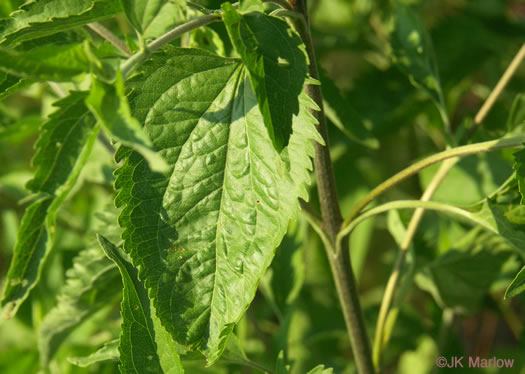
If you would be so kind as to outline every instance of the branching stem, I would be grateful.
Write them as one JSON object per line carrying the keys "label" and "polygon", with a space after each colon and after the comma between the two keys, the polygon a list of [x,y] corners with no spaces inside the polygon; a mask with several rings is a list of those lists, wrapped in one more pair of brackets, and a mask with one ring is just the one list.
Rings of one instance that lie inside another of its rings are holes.
{"label": "branching stem", "polygon": [[[343,250],[339,252],[335,251],[336,238],[342,223],[342,217],[338,200],[335,181],[329,149],[326,123],[323,108],[322,88],[318,85],[306,85],[305,90],[308,96],[313,99],[319,107],[320,111],[311,110],[311,114],[319,121],[319,131],[325,142],[325,146],[315,142],[316,155],[314,159],[314,165],[321,211],[321,227],[325,234],[321,236],[323,240],[345,321],[357,368],[360,374],[370,374],[374,372],[369,341],[360,304],[355,278],[353,273],[347,240],[345,244]],[[311,37],[307,9],[305,0],[297,0],[296,9],[303,17],[296,20],[295,25],[304,42],[309,59],[309,73],[312,78],[319,79],[317,64]]]}
{"label": "branching stem", "polygon": [[[406,259],[407,253],[424,213],[424,208],[417,208],[412,216],[408,226],[406,234],[400,246],[400,250],[398,257],[388,281],[382,301],[376,327],[376,333],[374,343],[373,358],[375,367],[380,368],[382,351],[388,340],[388,333],[385,332],[385,326],[401,277],[401,273]],[[467,135],[468,140],[484,120],[486,116],[510,80],[525,57],[525,43],[520,49],[474,118],[474,123]],[[456,163],[458,159],[456,158],[445,161],[434,176],[420,199],[424,202],[429,201],[444,178]]]}
{"label": "branching stem", "polygon": [[479,153],[492,151],[506,148],[519,147],[525,140],[525,135],[508,138],[504,138],[462,146],[443,151],[432,155],[415,163],[386,180],[371,191],[357,204],[342,224],[344,229],[367,205],[389,189],[428,166],[447,159]]}
{"label": "branching stem", "polygon": [[99,23],[91,23],[86,26],[95,32],[125,54],[128,57],[132,55],[132,54],[127,45],[120,39],[109,30],[105,27]]}

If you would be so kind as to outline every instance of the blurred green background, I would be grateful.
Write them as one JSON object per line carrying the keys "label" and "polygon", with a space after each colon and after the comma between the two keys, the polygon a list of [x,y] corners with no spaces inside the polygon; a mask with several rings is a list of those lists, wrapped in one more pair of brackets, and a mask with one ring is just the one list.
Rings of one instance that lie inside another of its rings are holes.
{"label": "blurred green background", "polygon": [[[416,160],[446,148],[447,141],[441,116],[427,93],[411,84],[406,75],[392,63],[389,41],[388,2],[368,0],[314,0],[309,2],[315,48],[322,70],[323,89],[333,114],[329,116],[329,137],[343,213],[348,213],[354,203],[368,190]],[[464,372],[460,369],[436,369],[434,362],[437,356],[473,356],[515,359],[514,369],[469,369],[473,373],[525,373],[525,294],[510,300],[503,300],[503,292],[523,263],[500,240],[435,213],[427,213],[415,238],[412,261],[414,276],[404,299],[384,357],[385,373],[422,374],[440,371]],[[250,359],[273,367],[278,351],[285,350],[287,360],[293,365],[292,373],[303,374],[320,363],[333,368],[335,373],[354,373],[350,346],[322,245],[314,232],[301,219],[293,225],[245,318],[235,330]],[[432,40],[446,109],[453,132],[461,131],[475,114],[525,40],[525,1],[515,0],[416,0],[408,2],[421,18]],[[0,374],[37,373],[40,369],[37,331],[45,315],[51,311],[67,278],[66,272],[81,249],[95,247],[94,233],[109,228],[105,221],[115,217],[112,188],[114,161],[102,144],[98,144],[80,182],[59,213],[56,239],[51,256],[47,259],[40,284],[33,291],[15,319],[0,323]],[[0,277],[5,277],[28,192],[23,188],[32,171],[30,164],[39,124],[48,116],[57,97],[50,85],[36,84],[0,102]],[[407,224],[411,212],[402,211],[399,215],[379,216],[362,224],[351,237],[351,250],[369,333],[372,338],[381,299],[398,247],[391,234],[393,220]],[[496,190],[512,173],[512,150],[466,158],[455,167],[435,195],[434,199],[467,207]],[[119,298],[91,314],[66,337],[49,370],[53,373],[117,373],[116,362],[105,362],[81,369],[66,358],[86,356],[119,335]],[[518,94],[525,93],[525,67],[520,68],[475,136],[474,142],[504,136],[511,107]],[[382,199],[417,199],[437,169],[433,166],[389,191]],[[253,369],[224,363],[206,370],[200,364],[189,364],[188,373],[259,373]],[[1,0],[0,17],[5,18],[23,1]],[[123,18],[104,23],[118,34],[128,30]],[[211,27],[226,40],[221,23]],[[338,105],[346,107],[344,118],[338,117]],[[202,2],[210,8],[218,7],[219,1]],[[316,205],[315,185],[310,196]]]}

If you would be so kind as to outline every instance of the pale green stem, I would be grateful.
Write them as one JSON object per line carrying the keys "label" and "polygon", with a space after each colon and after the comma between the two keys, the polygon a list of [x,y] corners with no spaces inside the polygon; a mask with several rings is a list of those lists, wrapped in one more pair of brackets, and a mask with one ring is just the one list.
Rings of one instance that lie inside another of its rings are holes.
{"label": "pale green stem", "polygon": [[133,70],[136,67],[150,57],[157,50],[186,33],[192,30],[212,23],[221,19],[220,15],[217,11],[217,14],[206,15],[195,19],[178,26],[164,34],[150,43],[143,49],[136,53],[121,65],[121,71],[124,78],[126,78]]}
{"label": "pale green stem", "polygon": [[[415,233],[424,213],[424,209],[418,208],[414,213],[411,219],[397,259],[393,270],[387,283],[378,318],[376,333],[374,344],[373,358],[376,369],[379,369],[381,361],[382,350],[388,341],[390,332],[393,326],[390,326],[390,331],[385,331],[386,322],[389,318],[390,312],[395,294],[399,283],[402,270],[406,259],[407,251],[413,239]],[[476,115],[474,120],[474,124],[466,137],[470,138],[482,122],[510,80],[525,57],[525,43],[520,49]],[[448,162],[443,163],[438,171],[434,176],[424,193],[421,200],[426,201],[430,200],[438,186],[454,165],[458,159],[450,159],[455,161]],[[509,181],[507,180],[503,186],[507,185]],[[497,190],[493,195],[499,192]]]}
{"label": "pale green stem", "polygon": [[472,223],[480,226],[493,233],[498,234],[497,230],[486,222],[467,210],[451,205],[443,203],[431,201],[411,200],[399,200],[397,201],[389,202],[370,209],[363,213],[355,219],[341,231],[340,236],[344,237],[349,234],[363,221],[371,217],[388,211],[394,209],[416,209],[421,208],[425,210],[431,210],[443,212],[466,220]]}
{"label": "pale green stem", "polygon": [[423,169],[431,165],[444,160],[457,157],[507,148],[518,147],[522,145],[525,141],[525,136],[524,135],[507,138],[505,138],[458,147],[443,151],[421,160],[394,175],[379,185],[367,194],[354,208],[350,214],[343,222],[343,228],[349,225],[352,220],[371,202],[388,190],[402,181]]}
{"label": "pale green stem", "polygon": [[127,57],[131,56],[132,54],[127,45],[120,39],[109,30],[105,27],[98,23],[91,23],[86,26],[95,32],[125,54]]}
{"label": "pale green stem", "polygon": [[[375,367],[379,369],[381,362],[381,353],[383,348],[387,341],[385,330],[386,321],[394,299],[396,289],[400,279],[402,270],[405,263],[407,252],[410,246],[419,224],[423,216],[424,209],[419,206],[415,211],[409,223],[406,233],[400,246],[400,251],[393,270],[387,283],[381,305],[377,322],[373,350],[373,358]],[[453,158],[444,161],[436,174],[422,196],[420,200],[424,202],[429,201],[448,172],[457,162],[459,158]]]}

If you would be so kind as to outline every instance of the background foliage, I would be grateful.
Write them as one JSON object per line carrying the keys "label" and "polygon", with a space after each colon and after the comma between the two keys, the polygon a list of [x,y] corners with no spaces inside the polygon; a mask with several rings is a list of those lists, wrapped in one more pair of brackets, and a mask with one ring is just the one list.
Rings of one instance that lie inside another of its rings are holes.
{"label": "background foliage", "polygon": [[[369,0],[313,0],[310,5],[314,46],[321,68],[329,125],[329,138],[344,216],[355,202],[374,186],[416,160],[446,148],[445,126],[461,135],[525,39],[525,6],[518,0],[410,0],[429,36],[420,45],[432,57],[411,67],[403,65],[404,57],[413,52],[388,41],[388,23],[384,21],[385,3]],[[36,373],[44,366],[52,373],[118,373],[115,341],[120,333],[121,276],[124,280],[124,305],[131,299],[150,309],[125,256],[109,244],[104,249],[117,265],[111,264],[99,249],[95,233],[102,234],[115,244],[121,244],[113,191],[115,161],[103,143],[79,132],[76,139],[94,150],[56,216],[53,245],[42,272],[42,279],[19,308],[16,318],[0,323],[0,373]],[[397,310],[397,320],[384,354],[386,373],[432,373],[437,355],[514,357],[515,368],[504,373],[525,373],[525,292],[504,301],[504,292],[524,263],[506,242],[463,223],[429,211],[425,216],[411,248],[408,288]],[[277,250],[275,260],[261,282],[256,297],[235,331],[237,337],[226,358],[209,368],[191,355],[184,366],[188,373],[258,373],[263,371],[242,364],[249,360],[235,349],[241,345],[250,360],[279,371],[279,352],[284,351],[283,360],[292,364],[292,373],[302,374],[322,363],[336,373],[355,373],[345,327],[325,254],[317,234],[299,216]],[[61,97],[55,86],[16,78],[0,71],[0,275],[4,280],[30,193],[42,193],[52,188],[33,179],[32,157],[41,121],[48,118],[74,128],[76,122],[54,117],[52,103]],[[411,212],[403,211],[367,220],[351,236],[354,271],[357,275],[368,331],[373,333],[384,288],[394,262],[398,245],[395,238],[408,222]],[[513,149],[466,158],[457,164],[436,192],[434,200],[465,206],[475,204],[498,189],[512,173]],[[472,140],[481,141],[497,138],[523,125],[525,70],[521,67]],[[39,29],[31,31],[48,38],[63,62],[69,55],[76,64],[66,64],[60,76],[51,75],[48,67],[57,61],[40,59],[36,50],[30,75],[57,81],[68,80],[90,63],[74,57],[76,41],[87,36],[95,41],[97,56],[119,53],[86,28],[54,36],[70,43],[62,47]],[[234,53],[224,24],[218,23],[190,34],[173,44],[187,46],[208,44],[208,49],[230,55]],[[118,12],[95,0],[91,12],[134,49],[139,44],[123,14],[104,20]],[[386,193],[383,199],[418,199],[438,167],[430,167]],[[194,15],[173,8],[162,12],[171,16],[131,20],[151,38]],[[34,37],[30,33],[10,32],[13,22],[1,20],[0,30],[7,44]],[[517,210],[505,212],[514,224],[524,225],[515,188],[500,198],[511,200]],[[23,1],[5,0],[0,3],[0,18],[7,18]],[[16,57],[0,48],[0,63],[20,70]],[[51,209],[58,196],[42,197],[35,209]],[[263,113],[267,122],[292,113]],[[6,88],[24,84],[24,89],[8,96]],[[220,7],[220,1],[200,2],[212,10]],[[473,373],[494,373],[498,370],[471,369]],[[65,182],[75,173],[65,170],[61,175]],[[28,50],[39,48],[28,41],[21,45]],[[313,204],[317,204],[314,184],[310,193]],[[272,140],[282,146],[282,133]],[[76,104],[70,100],[60,105],[71,108]],[[127,110],[117,101],[112,109]],[[46,17],[38,9],[34,17]],[[268,82],[259,82],[263,92]],[[40,146],[46,146],[46,139],[41,137]],[[130,307],[121,313],[135,313]],[[150,144],[143,143],[145,155]],[[429,71],[435,81],[427,80]]]}

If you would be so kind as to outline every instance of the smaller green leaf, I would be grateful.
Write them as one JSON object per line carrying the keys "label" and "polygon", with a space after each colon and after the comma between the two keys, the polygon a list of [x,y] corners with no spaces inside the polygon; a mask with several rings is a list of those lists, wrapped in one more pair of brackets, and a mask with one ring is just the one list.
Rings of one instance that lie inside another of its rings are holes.
{"label": "smaller green leaf", "polygon": [[120,0],[125,13],[132,26],[141,34],[143,34],[145,29],[150,25],[161,9],[164,4],[165,0]]}
{"label": "smaller green leaf", "polygon": [[307,76],[307,58],[301,39],[284,20],[258,12],[252,12],[244,14],[239,13],[229,2],[222,5],[224,22],[231,41],[248,70],[251,84],[256,95],[258,104],[263,116],[266,127],[275,147],[279,151],[287,145],[292,131],[292,117],[299,112],[299,97]]}
{"label": "smaller green leaf", "polygon": [[284,356],[284,352],[280,351],[277,358],[275,368],[275,374],[289,374],[290,372],[290,365],[285,364]]}
{"label": "smaller green leaf", "polygon": [[477,218],[481,221],[484,226],[500,236],[518,252],[521,256],[525,256],[525,232],[523,229],[522,225],[515,224],[509,221],[505,215],[509,208],[509,206],[503,205],[499,205],[488,200],[486,200],[479,211],[473,214]]}
{"label": "smaller green leaf", "polygon": [[215,31],[209,27],[201,27],[191,31],[190,35],[190,39],[188,45],[189,48],[199,48],[203,49],[208,50],[218,55],[225,55],[225,47],[223,42],[219,34]]}
{"label": "smaller green leaf", "polygon": [[47,45],[43,48],[36,48],[32,50],[23,52],[1,47],[0,48],[0,70],[19,77],[36,80],[67,81],[80,74],[89,71],[89,62],[85,54],[84,48],[82,44],[73,44],[69,45]]}
{"label": "smaller green leaf", "polygon": [[366,127],[364,121],[353,107],[348,98],[345,98],[333,81],[325,74],[321,72],[321,78],[323,97],[323,101],[326,117],[346,136],[353,141],[376,150],[379,146],[379,142],[370,132]]}
{"label": "smaller green leaf", "polygon": [[114,16],[122,10],[119,2],[114,0],[39,0],[27,2],[16,11],[12,13],[10,18],[0,20],[0,43],[6,45],[10,45],[24,40],[28,40],[70,29],[89,23]]}
{"label": "smaller green leaf", "polygon": [[188,6],[185,1],[177,0],[173,1],[159,0],[120,0],[125,13],[129,21],[133,27],[140,35],[142,39],[147,39],[156,38],[176,25],[183,23],[193,17],[196,12]]}
{"label": "smaller green leaf", "polygon": [[67,282],[62,288],[58,297],[58,303],[45,317],[38,330],[41,365],[45,369],[64,340],[71,332],[75,328],[83,322],[99,309],[109,304],[118,297],[120,288],[118,281],[119,275],[114,264],[106,258],[99,248],[93,248],[82,251],[73,261],[73,267],[66,272]]}
{"label": "smaller green leaf", "polygon": [[107,343],[95,352],[88,356],[82,357],[69,357],[68,361],[73,364],[80,367],[87,367],[92,365],[96,363],[107,361],[118,361],[119,359],[118,346],[119,342],[117,338]]}
{"label": "smaller green leaf", "polygon": [[262,1],[260,0],[241,0],[238,8],[240,12],[244,13],[256,11],[260,12],[264,12],[264,5]]}
{"label": "smaller green leaf", "polygon": [[133,373],[139,374],[146,373],[182,374],[184,372],[175,346],[167,331],[162,327],[149,298],[147,291],[142,283],[138,278],[138,271],[125,257],[123,253],[103,236],[97,235],[100,246],[111,260],[116,263],[120,271],[124,288],[124,293],[121,307],[122,321],[122,331],[119,345],[120,359],[121,363],[120,367],[122,374]]}
{"label": "smaller green leaf", "polygon": [[333,369],[331,368],[325,368],[325,366],[323,365],[319,365],[314,368],[310,370],[307,374],[333,374]]}
{"label": "smaller green leaf", "polygon": [[41,135],[36,144],[37,150],[32,162],[37,168],[34,176],[27,184],[27,188],[34,192],[38,199],[27,208],[19,230],[12,260],[7,276],[5,287],[1,301],[2,313],[6,318],[12,317],[40,278],[41,265],[49,253],[53,242],[55,218],[59,208],[75,184],[87,160],[99,130],[83,102],[86,93],[73,91],[69,96],[55,103],[58,108],[43,125]]}
{"label": "smaller green leaf", "polygon": [[479,229],[474,229],[469,236],[465,237],[462,243],[455,248],[449,250],[423,269],[421,273],[417,274],[415,280],[419,287],[431,293],[440,305],[469,311],[473,310],[478,306],[479,302],[499,275],[503,265],[512,253],[501,239],[488,233],[480,233]]}
{"label": "smaller green leaf", "polygon": [[518,273],[506,290],[504,297],[506,299],[514,297],[521,293],[525,291],[525,265]]}
{"label": "smaller green leaf", "polygon": [[515,130],[520,126],[525,124],[525,94],[518,94],[513,102],[507,122],[507,130],[510,132]]}
{"label": "smaller green leaf", "polygon": [[287,233],[280,245],[277,249],[270,268],[265,275],[260,284],[261,289],[266,298],[269,299],[283,323],[290,311],[302,288],[304,280],[305,270],[303,244],[304,240],[307,236],[307,229],[306,222],[302,221],[298,221],[290,223]]}
{"label": "smaller green leaf", "polygon": [[118,73],[114,85],[104,82],[96,77],[93,77],[92,87],[89,95],[86,100],[87,105],[101,124],[104,130],[113,138],[119,141],[124,145],[137,151],[147,160],[152,170],[160,172],[164,172],[168,170],[168,165],[161,155],[153,150],[151,141],[144,131],[142,126],[131,114],[129,104],[124,92],[124,86],[121,73]]}
{"label": "smaller green leaf", "polygon": [[0,100],[2,100],[14,93],[28,86],[32,83],[31,81],[0,71]]}
{"label": "smaller green leaf", "polygon": [[0,318],[9,319],[14,315],[22,302],[26,298],[29,291],[34,285],[39,278],[40,262],[49,251],[51,243],[50,239],[52,228],[52,223],[48,218],[48,211],[53,201],[53,197],[43,197],[27,207],[19,229],[13,257],[7,275],[5,287],[1,302],[2,312]]}
{"label": "smaller green leaf", "polygon": [[521,204],[525,204],[525,149],[523,149],[514,153],[515,161],[513,165],[513,169],[515,170],[515,177],[518,183],[518,188],[521,195]]}
{"label": "smaller green leaf", "polygon": [[448,119],[439,76],[437,64],[431,40],[423,24],[416,13],[408,6],[396,1],[394,8],[394,29],[390,36],[393,58],[394,61],[400,70],[408,76],[412,84],[425,90],[430,96],[436,105],[446,125],[448,126]]}

